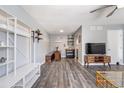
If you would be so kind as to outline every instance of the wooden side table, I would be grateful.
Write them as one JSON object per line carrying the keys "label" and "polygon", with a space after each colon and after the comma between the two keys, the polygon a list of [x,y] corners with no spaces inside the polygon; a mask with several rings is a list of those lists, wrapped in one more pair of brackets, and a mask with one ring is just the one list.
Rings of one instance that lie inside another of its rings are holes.
{"label": "wooden side table", "polygon": [[61,55],[60,51],[55,51],[54,55],[55,59],[54,57],[55,61],[60,61],[61,59]]}

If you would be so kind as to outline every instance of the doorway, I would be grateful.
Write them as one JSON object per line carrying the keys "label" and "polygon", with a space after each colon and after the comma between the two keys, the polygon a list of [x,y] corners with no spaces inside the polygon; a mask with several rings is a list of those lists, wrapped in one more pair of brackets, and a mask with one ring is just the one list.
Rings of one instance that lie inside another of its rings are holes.
{"label": "doorway", "polygon": [[119,64],[123,64],[123,30],[108,30],[107,33],[107,54],[111,56],[111,64],[117,64],[115,63],[119,62]]}

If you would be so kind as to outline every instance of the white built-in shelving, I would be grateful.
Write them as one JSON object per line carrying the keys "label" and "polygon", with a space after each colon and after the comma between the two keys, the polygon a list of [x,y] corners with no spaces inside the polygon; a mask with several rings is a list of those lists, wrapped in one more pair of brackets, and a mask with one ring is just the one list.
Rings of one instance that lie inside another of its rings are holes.
{"label": "white built-in shelving", "polygon": [[67,36],[68,38],[67,39],[67,43],[69,48],[73,48],[74,46],[74,35],[72,34]]}
{"label": "white built-in shelving", "polygon": [[[1,77],[0,80],[1,84],[0,82],[0,87],[8,87],[6,88],[13,87],[25,87],[25,84],[26,86],[29,82],[28,83],[29,80],[30,82],[31,83],[31,81],[30,80],[37,76],[38,78],[40,74],[35,73],[37,72],[34,73],[34,71],[38,66],[39,65],[35,65],[32,63],[25,65],[17,69],[16,74],[16,76],[14,72],[11,73],[7,76]],[[28,77],[28,80],[28,81],[27,80],[26,82],[26,77]],[[31,77],[29,74],[32,74]],[[19,81],[21,84],[18,84]],[[29,77],[27,76],[29,75]],[[36,77],[35,79],[37,79]],[[29,85],[31,86],[33,85]]]}
{"label": "white built-in shelving", "polygon": [[[7,88],[12,87],[20,87],[24,88],[24,87],[28,88],[31,87],[38,78],[40,76],[40,72],[39,65],[34,62],[31,62],[31,42],[31,30],[30,26],[27,25],[15,17],[16,16],[11,15],[5,11],[1,9],[0,10],[0,41],[1,41],[5,44],[1,45],[0,46],[0,58],[3,57],[7,59],[6,62],[2,63],[0,63],[0,88],[3,87]],[[26,60],[25,62],[19,60],[23,59]],[[24,63],[22,65],[21,61],[22,62]],[[18,40],[21,39],[20,41]],[[27,43],[27,47],[26,45]]]}

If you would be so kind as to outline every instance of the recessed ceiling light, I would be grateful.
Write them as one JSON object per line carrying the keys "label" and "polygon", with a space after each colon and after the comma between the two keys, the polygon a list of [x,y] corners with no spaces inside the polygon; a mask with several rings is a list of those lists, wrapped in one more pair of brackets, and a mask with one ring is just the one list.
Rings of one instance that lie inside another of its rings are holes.
{"label": "recessed ceiling light", "polygon": [[62,29],[60,31],[61,33],[64,32]]}

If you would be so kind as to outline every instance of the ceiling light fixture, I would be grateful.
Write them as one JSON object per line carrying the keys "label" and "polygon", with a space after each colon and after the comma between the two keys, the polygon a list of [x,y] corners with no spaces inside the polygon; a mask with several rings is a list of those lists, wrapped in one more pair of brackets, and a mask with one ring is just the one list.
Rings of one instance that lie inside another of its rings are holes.
{"label": "ceiling light fixture", "polygon": [[60,31],[61,33],[64,32],[62,29]]}
{"label": "ceiling light fixture", "polygon": [[110,11],[106,17],[108,17],[112,16],[114,12],[120,9],[124,8],[124,5],[103,5],[103,6],[94,10],[90,11],[90,13],[93,13],[97,11],[111,7],[113,7],[113,11],[112,9],[111,12]]}

